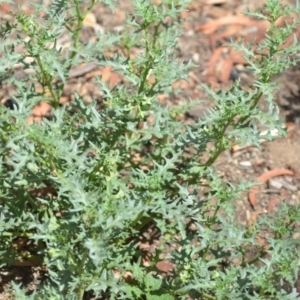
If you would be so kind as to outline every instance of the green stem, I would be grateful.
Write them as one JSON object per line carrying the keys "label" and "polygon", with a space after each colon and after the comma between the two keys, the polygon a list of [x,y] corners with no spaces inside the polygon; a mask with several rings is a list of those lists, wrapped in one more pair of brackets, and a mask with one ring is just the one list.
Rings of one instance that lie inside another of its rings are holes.
{"label": "green stem", "polygon": [[203,296],[207,299],[214,300],[218,299],[217,298],[208,294],[204,292],[201,292],[202,296]]}
{"label": "green stem", "polygon": [[224,145],[224,141],[223,141],[225,133],[228,127],[231,123],[232,121],[232,117],[231,119],[227,121],[227,122],[223,128],[220,134],[220,138],[218,143],[217,141],[216,149],[217,148],[204,165],[205,166],[207,167],[212,165],[218,157],[225,149],[223,143]]}
{"label": "green stem", "polygon": [[[206,167],[211,166],[219,156],[225,149],[223,143],[223,139],[226,131],[228,127],[232,122],[233,118],[231,118],[226,124],[223,128],[223,129],[220,135],[221,136],[220,140],[217,144],[217,148],[213,154],[210,157],[205,164]],[[259,91],[257,95],[254,99],[250,109],[251,112],[258,104],[263,94],[262,91]],[[249,115],[248,115],[241,118],[236,122],[235,126],[242,124],[249,118]]]}
{"label": "green stem", "polygon": [[9,232],[3,231],[5,232],[1,232],[0,236],[4,236],[9,237],[11,236],[16,237],[25,237],[29,238],[34,234],[30,233],[21,233],[13,231],[14,232]]}
{"label": "green stem", "polygon": [[26,196],[26,198],[28,201],[32,206],[34,208],[35,208],[37,211],[39,207],[38,206],[34,201],[28,193]]}
{"label": "green stem", "polygon": [[138,94],[141,94],[144,90],[145,84],[150,70],[152,65],[149,61],[148,59],[148,61],[142,75],[142,79],[138,90]]}
{"label": "green stem", "polygon": [[[74,49],[76,49],[79,47],[80,39],[80,35],[82,28],[84,19],[89,12],[95,4],[96,0],[92,0],[88,7],[87,8],[84,13],[81,13],[79,5],[80,5],[79,1],[78,0],[74,0],[75,7],[77,16],[77,25],[74,31],[74,41],[73,45]],[[73,50],[71,54],[71,62],[67,70],[69,74],[69,72],[72,66],[72,63],[77,53],[77,51],[75,50]]]}
{"label": "green stem", "polygon": [[[142,79],[138,90],[138,94],[142,93],[144,90],[144,88],[149,72],[151,69],[153,65],[153,58],[150,56],[149,51],[149,45],[148,43],[149,39],[149,35],[148,28],[146,28],[145,31],[145,46],[147,61],[146,67],[142,73]],[[161,23],[160,21],[154,28],[154,36],[151,45],[151,49],[154,49],[157,39],[159,26],[162,24]]]}
{"label": "green stem", "polygon": [[52,81],[52,77],[45,69],[42,61],[40,56],[38,55],[36,58],[38,65],[42,73],[43,79],[44,80],[49,91],[51,95],[53,100],[52,102],[52,106],[55,108],[57,108],[59,103],[59,98],[57,94],[55,92],[53,88]]}
{"label": "green stem", "polygon": [[[250,112],[251,111],[258,105],[259,101],[263,94],[262,91],[259,91],[256,97],[255,97],[253,102],[250,108]],[[249,117],[249,115],[245,116],[239,119],[237,123],[235,124],[243,124]]]}
{"label": "green stem", "polygon": [[[82,277],[82,274],[85,263],[88,256],[89,251],[87,250],[86,250],[83,255],[81,260],[80,263],[77,274],[78,274],[79,278]],[[84,283],[81,279],[77,294],[79,300],[83,299],[83,296],[85,291],[84,284]]]}
{"label": "green stem", "polygon": [[[77,22],[76,26],[74,30],[72,30],[66,25],[65,27],[70,31],[73,33],[73,41],[74,39],[73,46],[74,50],[71,52],[69,65],[67,68],[66,73],[68,77],[69,74],[72,66],[77,53],[77,49],[79,48],[80,42],[80,34],[82,30],[83,24],[84,19],[86,16],[90,11],[94,5],[96,1],[97,0],[92,0],[85,11],[82,13],[80,10],[80,1],[78,0],[74,0],[74,3],[76,12]],[[49,89],[52,96],[54,100],[54,107],[57,108],[59,104],[59,100],[63,91],[65,84],[62,84],[58,93],[55,98],[51,92],[50,87]]]}

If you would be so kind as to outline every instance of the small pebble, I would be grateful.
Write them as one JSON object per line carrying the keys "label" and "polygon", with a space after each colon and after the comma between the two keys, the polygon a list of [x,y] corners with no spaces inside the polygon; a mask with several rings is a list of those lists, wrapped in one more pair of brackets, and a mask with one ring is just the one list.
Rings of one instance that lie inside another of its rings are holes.
{"label": "small pebble", "polygon": [[244,167],[251,167],[252,165],[250,161],[241,161],[239,164]]}
{"label": "small pebble", "polygon": [[283,185],[281,182],[275,179],[270,179],[269,182],[269,186],[276,189],[281,189]]}
{"label": "small pebble", "polygon": [[192,57],[194,62],[197,63],[200,61],[200,54],[196,52],[197,53],[194,53]]}

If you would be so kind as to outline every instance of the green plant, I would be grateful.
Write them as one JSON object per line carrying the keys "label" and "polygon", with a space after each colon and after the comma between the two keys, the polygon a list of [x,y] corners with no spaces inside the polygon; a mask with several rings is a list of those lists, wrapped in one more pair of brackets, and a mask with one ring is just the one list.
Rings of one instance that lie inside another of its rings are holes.
{"label": "green plant", "polygon": [[[173,92],[172,83],[180,78],[187,79],[186,70],[192,66],[178,61],[175,52],[181,13],[188,1],[164,1],[158,6],[147,0],[132,0],[133,10],[127,17],[127,33],[99,35],[96,44],[85,44],[79,41],[84,17],[96,2],[75,1],[55,1],[48,7],[34,5],[35,13],[27,17],[21,11],[14,15],[14,20],[2,24],[0,50],[6,56],[1,58],[0,71],[3,81],[14,84],[17,89],[20,109],[14,111],[1,107],[0,121],[1,145],[0,229],[1,239],[1,265],[12,264],[18,256],[23,255],[46,266],[48,278],[32,295],[30,299],[83,299],[89,293],[111,299],[208,299],[294,299],[299,295],[293,287],[299,272],[299,245],[292,235],[299,230],[295,225],[300,216],[300,208],[283,205],[281,217],[276,222],[266,215],[250,229],[236,224],[234,216],[234,201],[253,184],[246,182],[236,185],[224,181],[216,175],[213,165],[219,154],[237,144],[251,143],[259,147],[260,132],[264,129],[277,129],[280,135],[285,134],[274,99],[277,84],[270,78],[298,61],[299,47],[296,42],[288,48],[280,47],[295,28],[296,22],[281,28],[276,26],[276,19],[288,15],[295,10],[274,0],[267,1],[264,12],[251,15],[269,20],[271,25],[265,42],[253,49],[240,43],[237,48],[244,51],[246,60],[258,76],[249,91],[242,90],[239,81],[226,91],[216,92],[203,85],[215,105],[204,118],[192,124],[179,123],[178,116],[195,104],[186,104],[179,107],[162,107],[157,100],[158,95]],[[72,65],[92,61],[102,66],[111,66],[124,77],[124,85],[112,89],[98,77],[98,81],[105,96],[103,110],[96,110],[96,104],[85,105],[78,94],[68,108],[58,105]],[[147,266],[142,263],[142,254],[139,246],[141,234],[149,227],[155,227],[160,235],[160,241]],[[43,123],[30,125],[26,121],[33,106],[40,101],[47,101],[53,108],[53,119],[44,119]],[[22,63],[24,68],[31,68],[36,72],[22,81],[17,81],[10,73],[16,63]],[[165,277],[157,266],[157,262],[169,258],[177,267]],[[12,246],[17,237],[33,242],[29,252],[15,251]],[[63,30],[67,30],[73,43],[69,49],[57,48],[57,42]],[[267,226],[274,236],[267,239],[269,248],[262,247],[256,240],[257,236]],[[26,291],[13,283],[14,295],[24,300]],[[250,245],[256,249],[257,255],[253,260],[246,259]],[[259,102],[268,102],[269,111],[261,111]],[[107,58],[105,54],[108,48],[116,50],[115,56]],[[134,57],[130,56],[132,47],[137,47],[142,51]],[[98,1],[114,7],[114,1]],[[48,194],[38,194],[37,190],[47,189]],[[192,222],[196,229],[192,231],[187,228]],[[15,51],[17,45],[22,45],[22,52]],[[117,51],[117,45],[122,45],[123,53]],[[37,87],[42,87],[42,92],[36,93]]]}

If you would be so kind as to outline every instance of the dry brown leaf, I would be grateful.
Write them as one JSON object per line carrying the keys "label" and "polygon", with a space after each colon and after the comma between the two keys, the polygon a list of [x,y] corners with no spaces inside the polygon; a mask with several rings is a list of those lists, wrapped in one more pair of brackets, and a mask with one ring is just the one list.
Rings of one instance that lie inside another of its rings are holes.
{"label": "dry brown leaf", "polygon": [[32,112],[32,115],[27,119],[27,123],[29,124],[33,124],[35,122],[41,124],[44,117],[48,117],[50,114],[52,109],[51,105],[45,102],[40,102],[39,104],[35,106]]}
{"label": "dry brown leaf", "polygon": [[228,25],[233,26],[231,25],[236,25],[249,26],[253,24],[253,19],[249,19],[251,18],[245,16],[245,15],[240,14],[235,16],[233,15],[228,16],[213,20],[203,25],[197,26],[195,28],[196,31],[201,31],[205,34],[211,34],[213,33],[220,28],[225,26]]}
{"label": "dry brown leaf", "polygon": [[[283,175],[292,175],[296,174],[292,171],[287,169],[274,169],[267,172],[266,172],[257,178],[257,181],[261,183],[266,183],[270,178]],[[248,198],[250,203],[253,208],[256,206],[256,194],[259,188],[260,187],[256,186],[251,189],[248,195]]]}

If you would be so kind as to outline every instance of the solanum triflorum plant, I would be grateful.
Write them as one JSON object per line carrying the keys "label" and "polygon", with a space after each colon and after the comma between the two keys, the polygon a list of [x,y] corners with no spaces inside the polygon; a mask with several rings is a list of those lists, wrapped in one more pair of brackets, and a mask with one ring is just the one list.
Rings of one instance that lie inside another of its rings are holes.
{"label": "solanum triflorum plant", "polygon": [[[176,43],[180,26],[180,13],[186,9],[186,0],[168,1],[132,0],[132,11],[128,13],[126,28],[118,34],[101,34],[95,44],[85,44],[79,39],[84,18],[97,2],[75,0],[34,6],[35,13],[27,15],[21,11],[13,14],[11,19],[1,24],[1,57],[0,70],[3,82],[15,84],[19,110],[9,110],[2,106],[0,115],[1,149],[1,195],[0,202],[1,266],[12,265],[21,257],[46,267],[47,277],[31,295],[26,294],[25,288],[12,283],[12,293],[16,299],[90,299],[93,295],[108,299],[268,299],[294,299],[299,295],[294,286],[299,268],[299,245],[292,235],[299,230],[295,225],[300,216],[299,208],[283,205],[276,220],[266,216],[249,229],[238,225],[234,217],[236,199],[253,185],[245,180],[236,185],[216,176],[213,163],[221,153],[236,144],[251,143],[258,146],[261,130],[277,128],[281,136],[285,134],[274,99],[276,84],[270,78],[297,62],[299,47],[296,43],[285,49],[280,48],[296,27],[296,22],[281,28],[276,27],[276,19],[300,10],[281,5],[279,0],[267,0],[264,11],[251,15],[270,21],[270,27],[264,42],[257,47],[237,45],[256,74],[256,80],[250,90],[244,91],[238,82],[225,91],[217,92],[203,86],[216,106],[193,125],[178,121],[178,116],[189,110],[193,103],[178,107],[162,107],[158,101],[158,95],[173,92],[172,83],[180,79],[187,79],[187,70],[193,66],[182,63],[176,56]],[[124,79],[124,84],[112,89],[98,77],[103,95],[103,109],[97,111],[95,102],[86,106],[78,93],[69,107],[58,105],[72,66],[92,61],[102,66],[112,66]],[[26,122],[33,106],[40,101],[47,101],[53,108],[53,117],[31,125]],[[145,263],[140,243],[148,228],[157,233],[157,244]],[[29,78],[18,81],[10,73],[16,63],[35,70]],[[263,247],[256,240],[258,234],[267,228],[275,234],[266,241],[268,247]],[[68,49],[57,48],[57,40],[67,32],[73,45]],[[172,262],[174,269],[166,274],[156,265],[164,260]],[[106,50],[122,47],[124,55],[106,56]],[[16,239],[28,241],[28,250],[15,249]],[[119,2],[106,0],[99,2],[113,9]],[[257,254],[253,260],[248,259],[247,252],[250,247]],[[262,102],[269,103],[269,111],[262,111],[258,105]],[[139,48],[139,54],[130,56],[132,48]]]}

